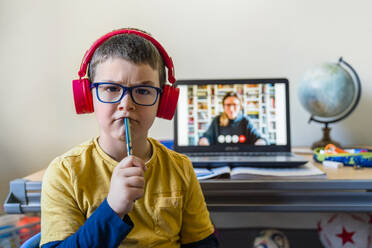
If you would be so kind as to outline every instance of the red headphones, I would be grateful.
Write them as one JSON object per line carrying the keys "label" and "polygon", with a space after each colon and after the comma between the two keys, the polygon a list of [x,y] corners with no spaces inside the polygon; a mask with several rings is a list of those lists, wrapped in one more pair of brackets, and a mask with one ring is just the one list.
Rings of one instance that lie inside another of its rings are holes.
{"label": "red headphones", "polygon": [[137,35],[151,42],[158,50],[161,55],[168,70],[168,80],[171,85],[164,85],[160,98],[157,115],[158,117],[170,120],[173,118],[176,108],[179,95],[179,88],[177,88],[173,85],[176,81],[174,75],[174,68],[172,60],[159,42],[149,35],[137,30],[129,29],[121,29],[108,33],[97,40],[85,54],[78,74],[80,79],[73,80],[73,90],[76,113],[79,114],[90,113],[94,112],[91,89],[91,83],[88,78],[83,78],[86,74],[87,68],[89,63],[92,58],[95,51],[100,45],[113,36],[121,34],[130,34]]}

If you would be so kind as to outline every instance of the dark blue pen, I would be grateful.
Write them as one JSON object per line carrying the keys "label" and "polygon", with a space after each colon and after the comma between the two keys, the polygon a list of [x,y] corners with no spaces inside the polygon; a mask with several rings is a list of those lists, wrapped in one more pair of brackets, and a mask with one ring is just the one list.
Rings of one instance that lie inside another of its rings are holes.
{"label": "dark blue pen", "polygon": [[130,120],[126,117],[124,118],[125,132],[126,141],[127,151],[127,156],[133,155],[132,154],[132,145],[131,141],[130,124]]}

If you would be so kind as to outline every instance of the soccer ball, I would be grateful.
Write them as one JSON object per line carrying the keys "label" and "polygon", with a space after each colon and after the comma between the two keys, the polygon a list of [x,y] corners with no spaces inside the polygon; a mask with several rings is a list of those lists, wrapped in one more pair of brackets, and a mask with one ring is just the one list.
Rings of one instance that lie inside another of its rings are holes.
{"label": "soccer ball", "polygon": [[254,241],[254,248],[290,248],[289,242],[287,237],[280,231],[275,229],[267,229],[262,231],[261,231]]}
{"label": "soccer ball", "polygon": [[360,213],[354,213],[350,214],[342,213],[338,213],[336,214],[328,214],[323,216],[318,222],[318,232],[320,240],[324,247],[327,248],[339,247],[346,248],[372,248],[371,239],[371,231],[372,215],[368,214]]}

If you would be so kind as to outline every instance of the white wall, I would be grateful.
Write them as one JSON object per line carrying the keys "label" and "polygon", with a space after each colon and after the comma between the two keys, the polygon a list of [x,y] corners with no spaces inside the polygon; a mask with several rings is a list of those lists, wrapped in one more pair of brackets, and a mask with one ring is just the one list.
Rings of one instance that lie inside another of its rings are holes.
{"label": "white wall", "polygon": [[[84,52],[98,37],[111,30],[123,27],[138,27],[151,33],[162,43],[174,60],[177,78],[217,78],[286,77],[290,78],[292,138],[293,145],[308,145],[321,137],[320,124],[307,124],[309,116],[300,105],[297,96],[298,83],[305,69],[323,62],[336,62],[341,55],[359,72],[363,85],[363,92],[360,104],[351,117],[333,126],[332,136],[346,145],[372,143],[371,121],[370,114],[372,82],[372,30],[371,1],[323,0],[304,1],[294,0],[187,0],[128,1],[118,0],[97,1],[87,0],[44,0],[0,1],[0,27],[1,32],[0,61],[1,93],[0,152],[1,163],[0,184],[0,201],[5,198],[9,180],[26,175],[45,167],[53,158],[75,145],[98,134],[93,115],[85,116],[75,116],[72,98],[71,80],[76,77]],[[172,122],[158,120],[150,134],[157,138],[173,138]]]}

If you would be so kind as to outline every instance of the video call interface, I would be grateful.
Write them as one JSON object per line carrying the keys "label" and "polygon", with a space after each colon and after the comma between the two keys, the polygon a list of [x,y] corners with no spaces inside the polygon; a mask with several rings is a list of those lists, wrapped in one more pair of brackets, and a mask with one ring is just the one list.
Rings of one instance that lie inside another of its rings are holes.
{"label": "video call interface", "polygon": [[287,141],[286,126],[286,100],[285,83],[280,83],[270,84],[266,83],[250,84],[248,83],[244,84],[205,84],[184,85],[177,85],[180,89],[180,93],[177,110],[177,137],[179,146],[192,146],[235,145],[247,144],[252,146],[279,145],[286,145]]}

